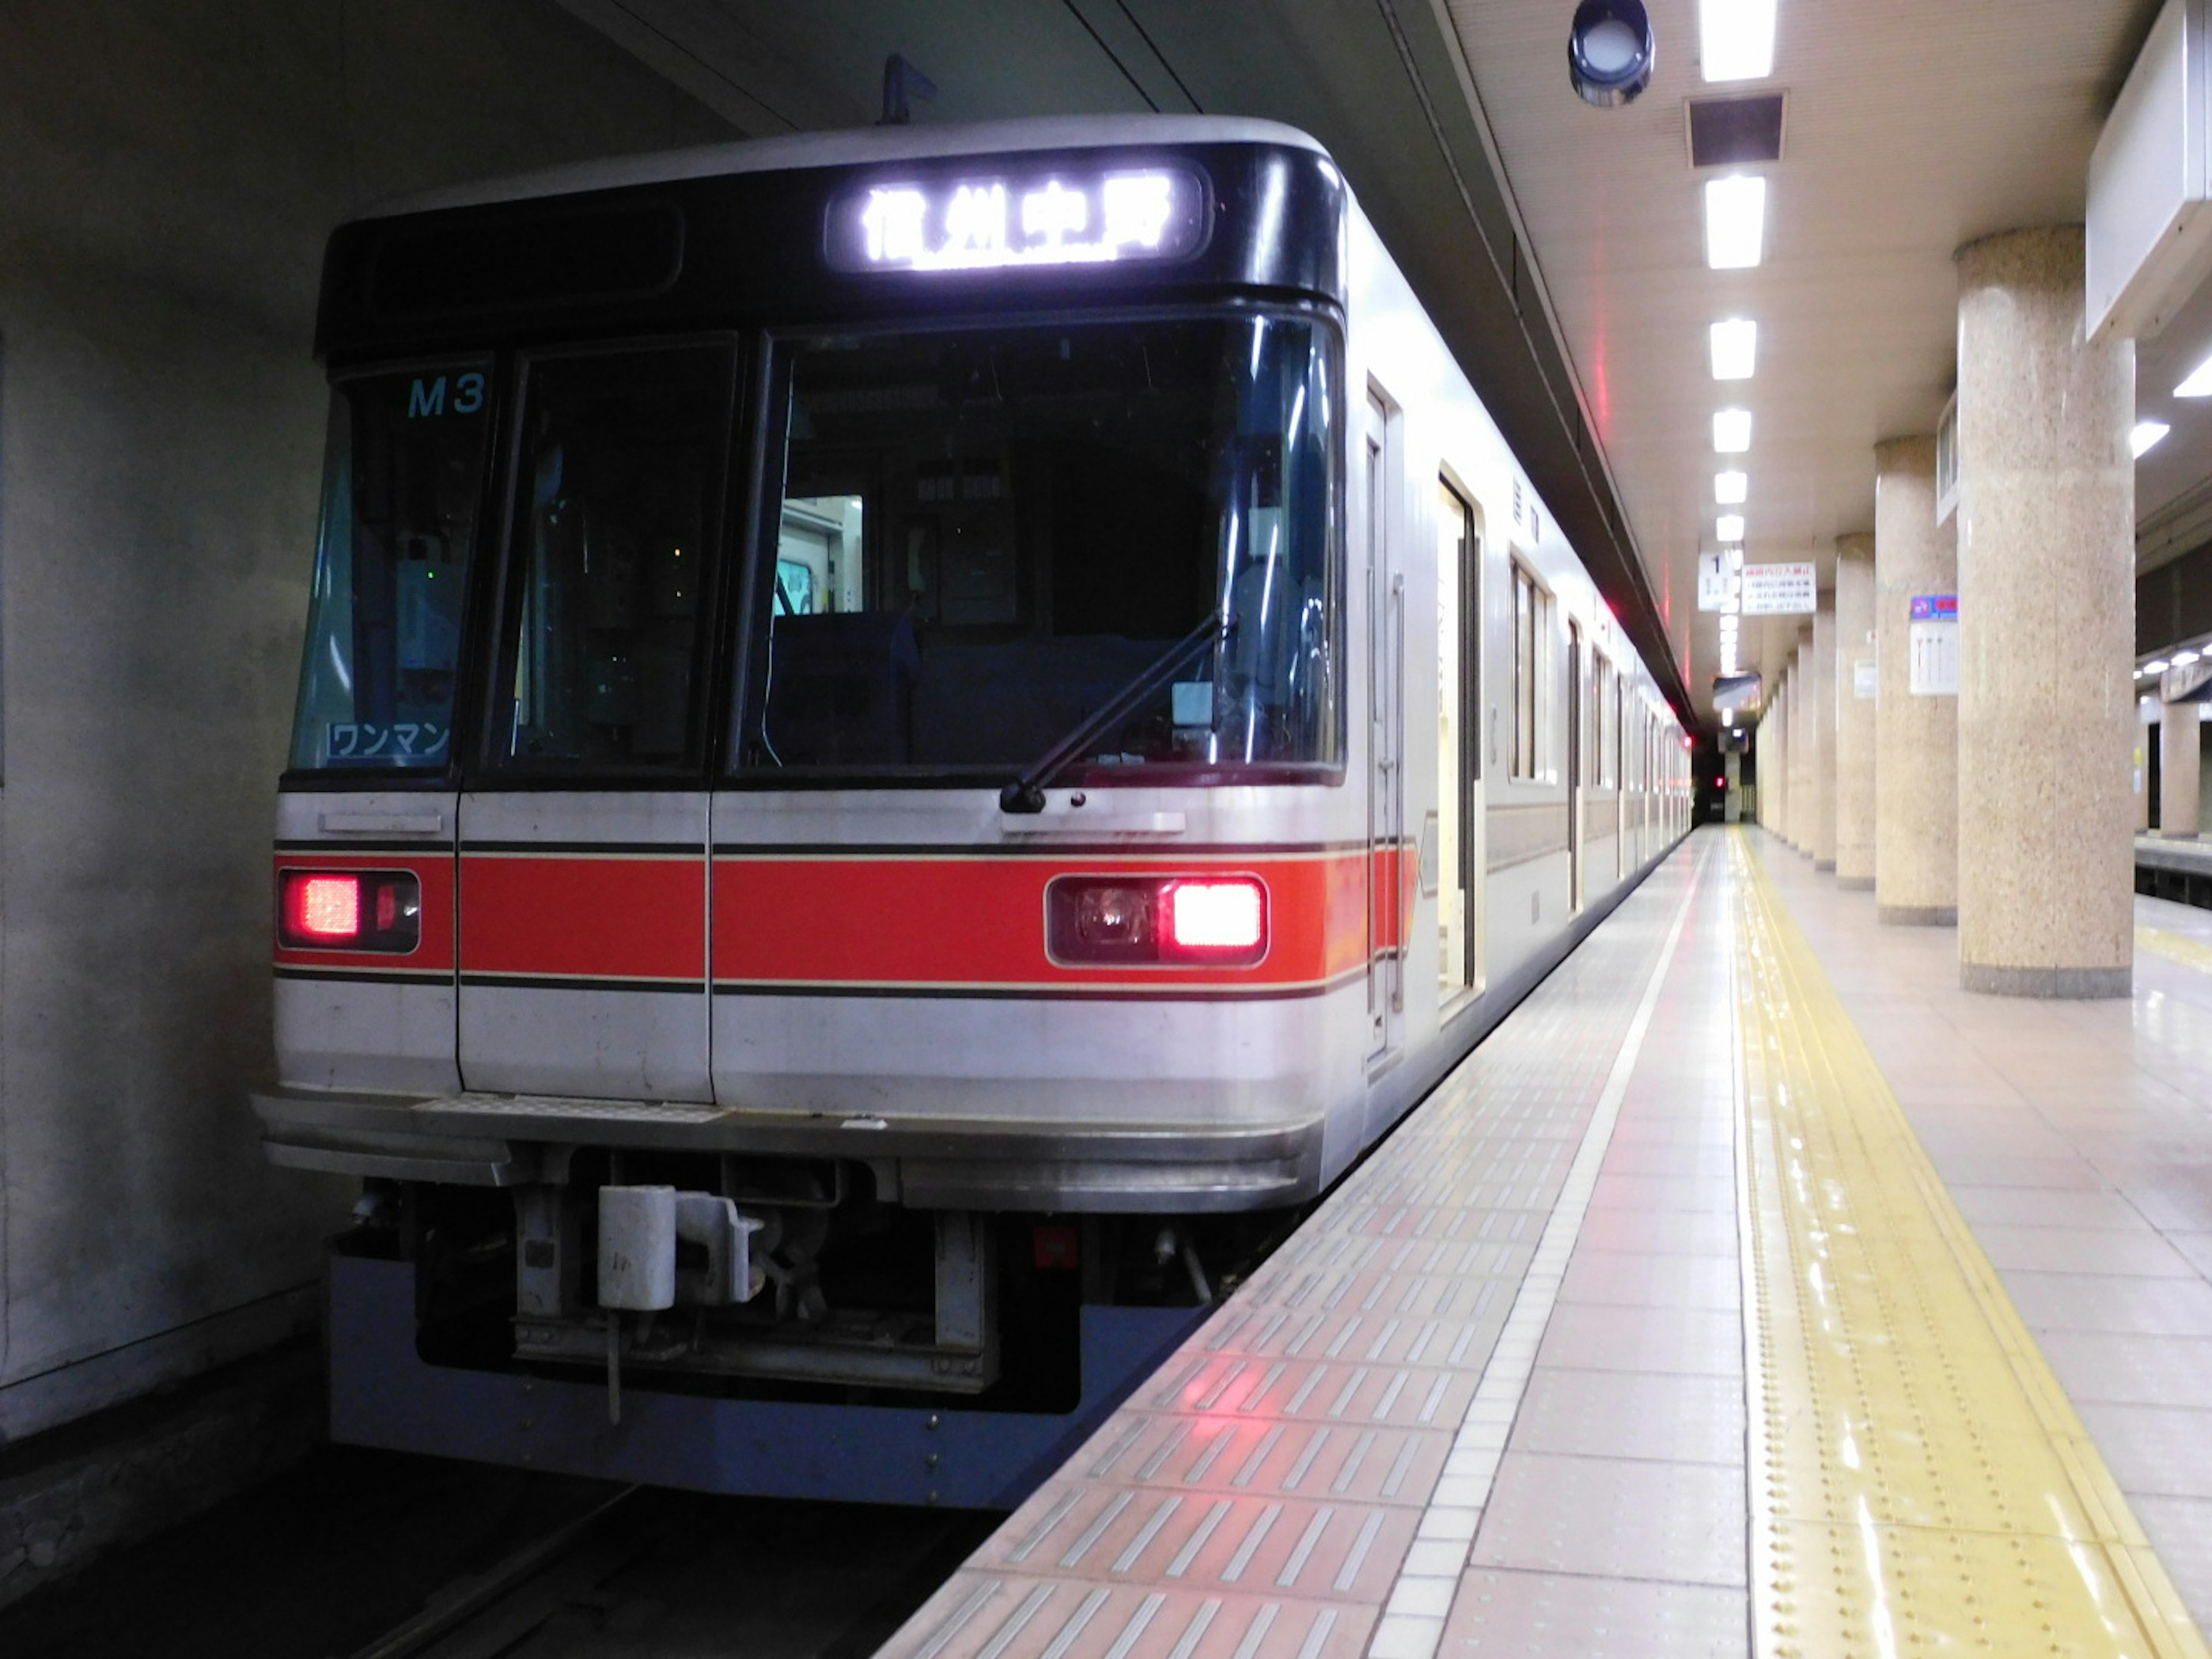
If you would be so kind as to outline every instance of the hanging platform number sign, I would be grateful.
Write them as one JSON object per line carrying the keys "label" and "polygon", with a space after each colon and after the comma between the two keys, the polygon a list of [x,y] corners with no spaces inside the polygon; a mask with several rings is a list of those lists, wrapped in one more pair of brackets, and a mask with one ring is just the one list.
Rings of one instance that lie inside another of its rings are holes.
{"label": "hanging platform number sign", "polygon": [[1701,611],[1726,611],[1734,610],[1737,585],[1725,553],[1714,552],[1699,554],[1698,568],[1698,605]]}
{"label": "hanging platform number sign", "polygon": [[1910,599],[1909,646],[1911,695],[1917,696],[1957,696],[1960,685],[1960,656],[1957,598],[1955,594],[1915,595]]}

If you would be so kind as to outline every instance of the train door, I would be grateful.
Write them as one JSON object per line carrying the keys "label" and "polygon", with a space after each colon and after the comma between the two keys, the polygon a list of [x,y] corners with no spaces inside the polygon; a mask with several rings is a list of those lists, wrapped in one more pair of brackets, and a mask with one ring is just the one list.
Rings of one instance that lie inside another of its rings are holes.
{"label": "train door", "polygon": [[1406,873],[1403,870],[1403,578],[1394,519],[1400,508],[1396,432],[1389,409],[1370,392],[1364,442],[1368,562],[1369,666],[1369,976],[1370,1059],[1380,1058],[1397,1048],[1403,1034]]}
{"label": "train door", "polygon": [[1481,785],[1481,540],[1475,508],[1448,481],[1439,480],[1437,495],[1437,617],[1438,677],[1437,880],[1438,905],[1440,1000],[1443,1005],[1482,985],[1480,854],[1485,826]]}
{"label": "train door", "polygon": [[1568,704],[1566,714],[1569,838],[1571,861],[1571,913],[1579,913],[1584,905],[1584,771],[1588,757],[1588,734],[1585,729],[1589,701],[1584,686],[1586,650],[1580,624],[1570,619],[1567,670]]}
{"label": "train door", "polygon": [[727,340],[538,353],[522,363],[495,686],[481,781],[459,803],[459,1062],[469,1089],[660,1101],[709,1101],[707,913],[708,621],[720,524],[737,352]]}

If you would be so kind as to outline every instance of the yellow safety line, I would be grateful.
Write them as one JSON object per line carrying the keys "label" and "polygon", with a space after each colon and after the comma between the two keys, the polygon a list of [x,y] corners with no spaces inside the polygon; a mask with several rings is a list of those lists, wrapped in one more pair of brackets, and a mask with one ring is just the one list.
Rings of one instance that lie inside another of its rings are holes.
{"label": "yellow safety line", "polygon": [[1730,831],[1737,904],[1735,965],[1741,1035],[1740,1178],[1750,1386],[1751,1563],[1756,1652],[1765,1659],[1875,1659],[1959,1654],[2146,1659],[2207,1659],[2205,1644],[2108,1470],[1929,1162],[1832,986],[1740,831]]}
{"label": "yellow safety line", "polygon": [[2170,931],[2138,925],[2134,933],[2136,946],[2202,972],[2212,973],[2212,945]]}

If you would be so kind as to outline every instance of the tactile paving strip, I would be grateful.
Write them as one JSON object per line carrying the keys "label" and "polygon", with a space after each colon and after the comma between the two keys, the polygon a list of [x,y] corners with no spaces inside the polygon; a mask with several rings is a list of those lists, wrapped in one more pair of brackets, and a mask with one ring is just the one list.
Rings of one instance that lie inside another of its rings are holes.
{"label": "tactile paving strip", "polygon": [[1820,968],[1738,832],[1730,835],[1738,892],[1735,962],[1742,1040],[1741,1158],[1748,1371],[1754,1645],[1764,1659],[1874,1659],[1875,1656],[1984,1654],[2010,1659],[2203,1659],[2207,1649],[2094,1447],[1956,1209]]}
{"label": "tactile paving strip", "polygon": [[[1484,1438],[1492,1466],[1510,1418],[1490,1424],[1475,1400],[1632,1024],[1694,877],[1687,852],[1663,868],[1536,990],[884,1648],[891,1659],[1345,1659],[1375,1651],[1381,1612],[1440,1632],[1488,1487],[1463,1474],[1468,1434]],[[1432,1587],[1438,1606],[1414,1606]]]}
{"label": "tactile paving strip", "polygon": [[2133,934],[2137,947],[2201,972],[2212,974],[2212,945],[2165,929],[2137,924]]}

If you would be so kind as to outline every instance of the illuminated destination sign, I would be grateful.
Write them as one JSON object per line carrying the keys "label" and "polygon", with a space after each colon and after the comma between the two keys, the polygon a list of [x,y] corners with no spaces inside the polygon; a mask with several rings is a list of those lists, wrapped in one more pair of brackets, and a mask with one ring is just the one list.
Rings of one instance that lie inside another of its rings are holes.
{"label": "illuminated destination sign", "polygon": [[968,270],[1179,259],[1198,250],[1206,238],[1206,191],[1197,176],[1182,169],[1119,170],[1091,176],[1062,172],[1014,178],[986,176],[877,184],[840,196],[832,208],[826,247],[831,266],[842,270]]}

